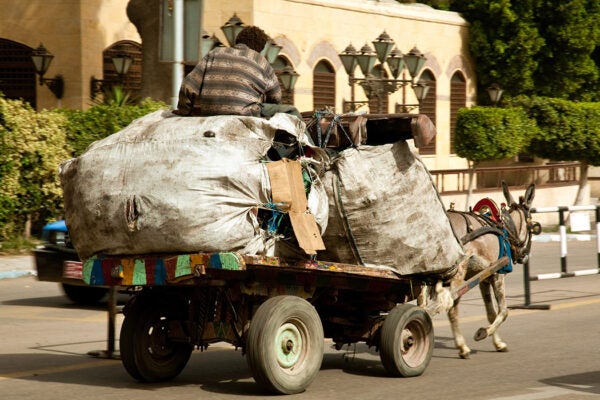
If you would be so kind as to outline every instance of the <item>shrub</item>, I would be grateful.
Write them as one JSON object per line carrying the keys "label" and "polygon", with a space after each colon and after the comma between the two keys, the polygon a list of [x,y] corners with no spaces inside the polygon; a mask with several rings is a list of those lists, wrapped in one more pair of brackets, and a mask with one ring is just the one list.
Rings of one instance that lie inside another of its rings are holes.
{"label": "shrub", "polygon": [[458,114],[455,135],[456,154],[474,162],[483,161],[498,160],[519,154],[527,147],[532,137],[537,135],[537,127],[534,121],[529,118],[522,108],[474,107],[461,109]]}
{"label": "shrub", "polygon": [[38,227],[62,211],[62,192],[57,172],[60,163],[69,157],[70,151],[65,134],[66,118],[62,115],[48,111],[37,112],[30,107],[28,103],[18,100],[9,100],[0,96],[0,240],[23,234],[27,237],[32,227]]}
{"label": "shrub", "polygon": [[600,103],[576,102],[555,98],[534,97],[517,99],[520,104],[532,118],[536,120],[540,133],[531,140],[530,151],[537,156],[558,161],[580,161],[592,165],[600,165]]}
{"label": "shrub", "polygon": [[139,105],[123,105],[111,104],[113,105],[102,104],[96,105],[85,111],[79,110],[59,110],[68,117],[68,122],[66,129],[67,139],[73,151],[72,156],[75,157],[83,153],[88,146],[95,141],[102,139],[122,129],[135,119],[154,111],[168,107],[165,103],[155,101],[148,99],[142,101]]}

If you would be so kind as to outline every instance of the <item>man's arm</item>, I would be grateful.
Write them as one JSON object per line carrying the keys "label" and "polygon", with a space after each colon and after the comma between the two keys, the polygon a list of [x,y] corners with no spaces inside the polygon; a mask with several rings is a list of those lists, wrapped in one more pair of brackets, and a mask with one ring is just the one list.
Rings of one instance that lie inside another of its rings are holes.
{"label": "man's arm", "polygon": [[203,62],[195,67],[184,79],[180,88],[177,109],[173,111],[174,114],[185,116],[191,115],[194,107],[194,101],[200,94],[200,89],[202,86],[202,82],[204,74],[205,63]]}
{"label": "man's arm", "polygon": [[269,64],[266,73],[267,78],[266,82],[265,99],[266,103],[280,104],[282,100],[282,93],[280,85],[276,74],[272,67]]}

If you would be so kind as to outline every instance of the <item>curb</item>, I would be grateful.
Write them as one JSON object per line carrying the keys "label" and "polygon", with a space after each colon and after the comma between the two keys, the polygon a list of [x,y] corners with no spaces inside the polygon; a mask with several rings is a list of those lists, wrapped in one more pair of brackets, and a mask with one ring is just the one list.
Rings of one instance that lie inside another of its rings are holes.
{"label": "curb", "polygon": [[37,275],[36,271],[30,270],[12,270],[10,271],[1,271],[0,274],[0,280],[3,279],[17,278],[25,276],[37,276]]}

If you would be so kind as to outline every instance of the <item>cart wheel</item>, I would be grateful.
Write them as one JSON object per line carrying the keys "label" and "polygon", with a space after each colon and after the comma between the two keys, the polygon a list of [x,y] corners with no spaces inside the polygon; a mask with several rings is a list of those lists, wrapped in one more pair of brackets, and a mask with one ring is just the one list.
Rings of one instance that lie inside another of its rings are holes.
{"label": "cart wheel", "polygon": [[124,319],[120,334],[120,351],[122,363],[127,371],[134,379],[144,382],[154,382],[170,380],[178,375],[183,369],[189,360],[193,347],[187,343],[170,342],[168,338],[168,322],[172,317],[172,308],[165,304],[158,304],[148,301],[140,301],[131,307]]}
{"label": "cart wheel", "polygon": [[428,314],[422,309],[416,306],[408,304],[396,305],[385,319],[381,330],[380,349],[380,357],[385,368],[391,375],[407,377],[422,375],[428,365],[432,355],[434,344],[434,335],[432,323]]}
{"label": "cart wheel", "polygon": [[314,379],[320,369],[323,357],[324,341],[323,328],[318,314],[312,305],[302,298],[291,296],[278,296],[269,299],[259,307],[250,324],[247,337],[247,360],[255,380],[260,385],[272,392],[282,394],[291,394],[303,392]]}

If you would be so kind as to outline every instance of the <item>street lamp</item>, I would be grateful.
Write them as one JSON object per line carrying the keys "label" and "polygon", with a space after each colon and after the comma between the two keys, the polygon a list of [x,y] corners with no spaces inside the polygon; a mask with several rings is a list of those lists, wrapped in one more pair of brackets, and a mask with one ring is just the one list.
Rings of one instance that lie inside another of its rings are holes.
{"label": "street lamp", "polygon": [[284,67],[279,74],[279,79],[280,77],[284,90],[290,91],[294,89],[297,80],[300,75],[289,66]]}
{"label": "street lamp", "polygon": [[200,46],[200,59],[204,58],[213,48],[223,46],[219,39],[213,34],[212,36],[204,31],[201,37]]}
{"label": "street lamp", "polygon": [[[112,63],[117,74],[118,75],[119,83],[122,83],[125,76],[129,70],[133,62],[133,58],[129,55],[124,53],[119,53],[112,56],[111,59]],[[104,86],[107,84],[106,80],[97,79],[92,75],[90,83],[90,90],[91,98],[95,99],[96,95],[104,90]]]}
{"label": "street lamp", "polygon": [[267,60],[270,64],[274,63],[279,53],[283,47],[277,44],[271,39],[269,39],[265,45],[265,46],[261,52],[261,56],[262,54]]}
{"label": "street lamp", "polygon": [[132,57],[126,54],[118,54],[110,58],[120,79],[128,72],[130,68],[133,61]]}
{"label": "street lamp", "polygon": [[64,80],[61,75],[57,75],[53,78],[43,78],[48,69],[54,57],[41,43],[38,47],[32,51],[31,58],[35,68],[36,72],[39,76],[39,84],[42,85],[46,84],[50,91],[55,95],[57,99],[62,99],[64,92]]}
{"label": "street lamp", "polygon": [[351,90],[351,101],[349,102],[344,101],[344,105],[343,106],[344,112],[355,111],[357,107],[369,103],[366,101],[355,101],[355,70],[358,64],[358,52],[351,43],[349,44],[342,53],[339,54],[339,57],[345,70],[349,77],[349,83]]}
{"label": "street lamp", "polygon": [[503,90],[498,84],[494,83],[491,85],[486,89],[490,98],[490,99],[494,106],[498,105],[497,104],[500,100],[503,93]]}
{"label": "street lamp", "polygon": [[425,56],[418,50],[415,45],[408,53],[404,55],[404,61],[410,75],[414,79],[419,74],[426,60]]}
{"label": "street lamp", "polygon": [[426,96],[428,92],[429,88],[426,83],[422,82],[418,82],[412,86],[414,92],[419,104],[423,101]]}
{"label": "street lamp", "polygon": [[373,50],[366,42],[365,44],[356,55],[357,63],[362,72],[364,76],[368,75],[375,64],[377,57],[376,53]]}
{"label": "street lamp", "polygon": [[236,37],[244,28],[244,24],[235,12],[234,14],[221,28],[228,42],[229,46],[234,46]]}
{"label": "street lamp", "polygon": [[[344,111],[355,111],[361,105],[369,103],[364,101],[355,101],[355,94],[354,85],[358,83],[362,87],[368,99],[378,98],[378,112],[382,112],[383,97],[393,93],[399,89],[410,84],[414,91],[419,103],[425,98],[428,89],[424,83],[415,83],[414,78],[418,77],[426,60],[425,56],[415,47],[406,54],[402,54],[385,30],[373,42],[374,50],[367,43],[358,51],[350,44],[339,56],[343,66],[349,77],[349,84],[351,88],[351,101],[344,101]],[[380,64],[378,77],[371,73],[377,60]],[[364,78],[356,78],[354,73],[357,64],[360,68]],[[402,73],[405,69],[409,71],[410,79],[403,78]],[[393,79],[386,79],[386,64]],[[404,108],[410,107],[403,104]]]}

